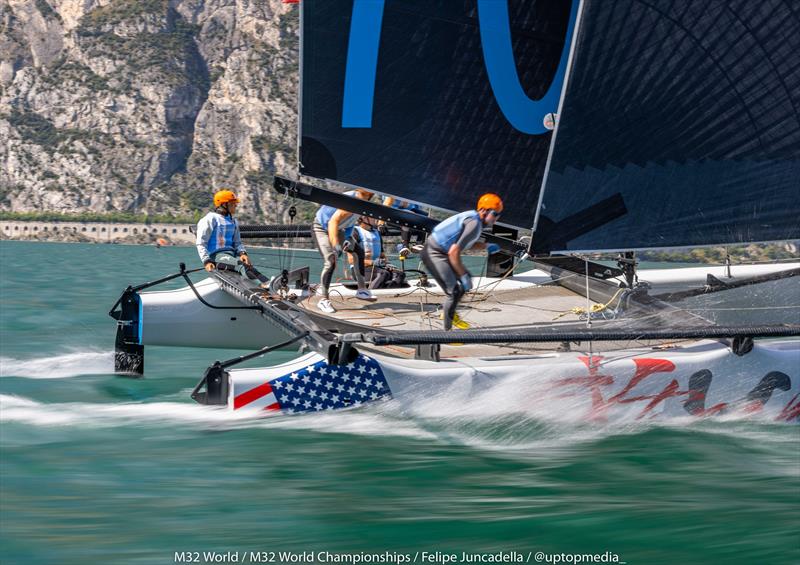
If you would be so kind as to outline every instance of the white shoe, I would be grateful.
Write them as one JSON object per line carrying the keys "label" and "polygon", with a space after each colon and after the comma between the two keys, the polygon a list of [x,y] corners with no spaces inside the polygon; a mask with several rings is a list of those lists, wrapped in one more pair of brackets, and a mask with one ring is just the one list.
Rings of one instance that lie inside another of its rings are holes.
{"label": "white shoe", "polygon": [[370,290],[366,289],[362,289],[357,291],[355,297],[358,299],[368,301],[373,301],[377,300],[372,294]]}
{"label": "white shoe", "polygon": [[417,244],[416,245],[412,245],[410,249],[411,249],[412,252],[417,254],[421,253],[423,249],[423,245]]}
{"label": "white shoe", "polygon": [[325,313],[331,314],[336,312],[335,308],[332,305],[329,299],[321,299],[317,304],[318,309]]}
{"label": "white shoe", "polygon": [[400,250],[398,254],[400,258],[406,258],[411,252],[409,248],[404,246]]}

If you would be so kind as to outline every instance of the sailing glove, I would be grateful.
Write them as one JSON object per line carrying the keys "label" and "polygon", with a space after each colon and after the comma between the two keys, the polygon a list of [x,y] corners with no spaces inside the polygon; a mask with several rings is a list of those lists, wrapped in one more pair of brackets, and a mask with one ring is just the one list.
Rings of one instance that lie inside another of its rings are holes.
{"label": "sailing glove", "polygon": [[459,282],[462,288],[465,293],[472,289],[472,281],[470,273],[467,272],[459,278]]}
{"label": "sailing glove", "polygon": [[337,259],[339,257],[341,257],[343,250],[342,245],[338,244],[336,244],[334,248]]}
{"label": "sailing glove", "polygon": [[487,253],[490,255],[499,252],[501,249],[499,245],[494,243],[488,243],[486,246]]}

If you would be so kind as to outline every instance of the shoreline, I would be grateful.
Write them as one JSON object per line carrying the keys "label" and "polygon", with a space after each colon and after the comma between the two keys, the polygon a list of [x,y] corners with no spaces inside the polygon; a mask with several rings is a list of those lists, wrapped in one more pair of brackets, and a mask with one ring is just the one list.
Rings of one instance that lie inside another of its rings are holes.
{"label": "shoreline", "polygon": [[0,220],[0,239],[7,240],[98,243],[113,244],[152,244],[190,246],[195,246],[194,225],[182,223],[157,223],[147,224],[128,222],[43,221]]}
{"label": "shoreline", "polygon": [[[196,241],[194,232],[195,224],[161,223],[144,224],[140,223],[110,222],[47,221],[0,220],[0,241],[18,241],[131,245],[158,245],[162,246],[195,247]],[[290,246],[287,239],[277,239],[267,246],[249,239],[244,239],[245,246],[303,250],[316,249],[310,244],[306,247],[297,246],[297,242]]]}

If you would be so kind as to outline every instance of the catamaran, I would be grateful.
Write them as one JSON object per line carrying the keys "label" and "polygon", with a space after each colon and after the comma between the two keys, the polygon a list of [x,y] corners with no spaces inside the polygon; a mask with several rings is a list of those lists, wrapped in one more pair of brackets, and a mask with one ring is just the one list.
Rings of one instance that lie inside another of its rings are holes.
{"label": "catamaran", "polygon": [[[254,353],[211,365],[191,395],[200,403],[269,414],[341,409],[394,397],[445,394],[464,399],[480,397],[499,381],[518,387],[520,404],[551,403],[592,418],[682,416],[757,413],[785,422],[800,420],[800,262],[647,271],[637,268],[636,251],[798,240],[800,236],[800,93],[799,22],[784,2],[726,5],[676,0],[658,8],[635,1],[561,0],[509,4],[504,0],[425,1],[303,0],[301,7],[301,82],[298,180],[276,176],[274,188],[282,197],[325,204],[429,234],[433,219],[348,196],[320,186],[358,187],[441,210],[468,210],[486,189],[499,193],[508,204],[501,223],[482,238],[501,247],[459,309],[471,330],[443,331],[438,310],[443,291],[423,273],[404,288],[376,290],[377,303],[360,304],[347,284],[331,287],[336,315],[320,313],[308,265],[283,268],[266,290],[232,272],[216,271],[194,283],[184,265],[177,274],[126,290],[110,312],[117,321],[116,366],[120,372],[142,373],[145,345],[246,348]],[[234,369],[238,363],[288,346],[301,350],[292,362],[260,368]],[[242,235],[285,238],[307,236],[308,226],[250,226]],[[758,312],[757,322],[685,306],[690,301],[711,296],[729,313]],[[148,290],[152,285],[178,277],[186,279],[187,287],[168,291]],[[619,253],[617,266],[591,260],[595,253]]]}

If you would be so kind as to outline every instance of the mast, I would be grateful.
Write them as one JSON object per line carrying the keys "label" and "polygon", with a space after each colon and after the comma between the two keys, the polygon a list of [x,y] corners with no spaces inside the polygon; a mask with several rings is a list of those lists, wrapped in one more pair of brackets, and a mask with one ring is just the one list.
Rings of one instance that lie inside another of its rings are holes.
{"label": "mast", "polygon": [[569,81],[578,38],[580,31],[580,23],[584,4],[584,0],[579,0],[579,4],[575,20],[575,27],[572,34],[566,70],[555,118],[553,132],[545,166],[544,172],[539,189],[539,196],[535,212],[531,231],[535,232],[538,224],[542,203],[558,133],[559,118],[560,118]]}

